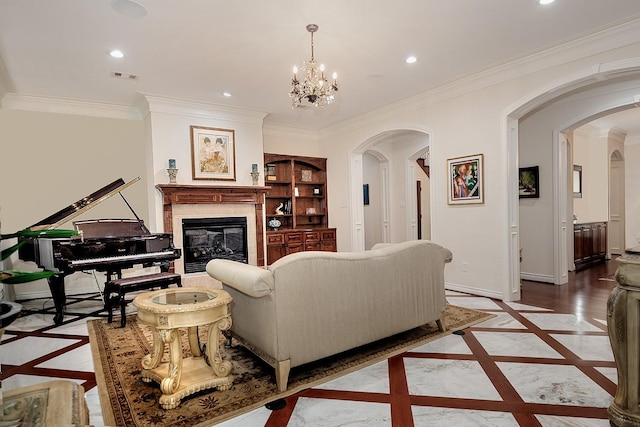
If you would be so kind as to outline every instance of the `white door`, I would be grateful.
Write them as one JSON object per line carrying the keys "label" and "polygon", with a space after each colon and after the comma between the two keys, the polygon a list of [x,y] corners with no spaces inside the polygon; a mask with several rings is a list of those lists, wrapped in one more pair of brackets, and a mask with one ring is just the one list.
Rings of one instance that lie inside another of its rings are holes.
{"label": "white door", "polygon": [[609,255],[620,255],[624,253],[625,247],[625,237],[624,196],[625,192],[624,177],[624,162],[620,153],[616,151],[611,155],[610,168],[609,208],[608,242]]}

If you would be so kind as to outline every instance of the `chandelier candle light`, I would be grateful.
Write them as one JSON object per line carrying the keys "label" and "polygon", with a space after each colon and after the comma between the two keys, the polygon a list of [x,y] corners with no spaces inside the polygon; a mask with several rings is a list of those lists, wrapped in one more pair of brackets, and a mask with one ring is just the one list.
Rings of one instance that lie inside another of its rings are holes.
{"label": "chandelier candle light", "polygon": [[297,75],[298,70],[296,66],[293,67],[293,72],[292,87],[290,93],[293,108],[310,104],[317,107],[331,104],[335,99],[335,94],[338,90],[337,79],[337,74],[333,72],[333,83],[329,84],[324,73],[324,64],[318,65],[314,57],[314,48],[313,35],[318,29],[318,25],[314,24],[310,24],[306,26],[307,31],[311,33],[311,60],[308,62],[303,62],[301,69],[302,81],[299,81]]}

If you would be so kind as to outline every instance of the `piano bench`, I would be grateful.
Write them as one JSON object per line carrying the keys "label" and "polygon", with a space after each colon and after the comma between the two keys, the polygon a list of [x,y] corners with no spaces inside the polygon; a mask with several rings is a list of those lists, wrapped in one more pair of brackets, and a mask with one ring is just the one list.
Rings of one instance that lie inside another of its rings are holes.
{"label": "piano bench", "polygon": [[[108,323],[111,323],[113,319],[112,312],[113,306],[120,305],[121,311],[121,326],[125,328],[126,322],[125,310],[127,302],[125,298],[126,293],[144,290],[148,290],[157,287],[165,289],[170,285],[175,284],[181,288],[181,278],[180,274],[165,272],[158,273],[117,279],[106,282],[104,290],[104,294],[105,308],[108,313]],[[118,295],[111,298],[112,292]]]}

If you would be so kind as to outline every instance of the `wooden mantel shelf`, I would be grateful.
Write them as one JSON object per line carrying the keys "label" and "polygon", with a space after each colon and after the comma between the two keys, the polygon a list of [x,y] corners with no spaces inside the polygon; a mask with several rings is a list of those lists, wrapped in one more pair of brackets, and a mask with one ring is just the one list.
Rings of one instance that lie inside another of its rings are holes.
{"label": "wooden mantel shelf", "polygon": [[257,265],[264,265],[264,235],[263,212],[264,195],[270,187],[260,186],[231,186],[164,184],[159,184],[155,186],[163,194],[163,219],[165,232],[173,233],[173,205],[184,204],[250,204],[255,205],[257,250]]}

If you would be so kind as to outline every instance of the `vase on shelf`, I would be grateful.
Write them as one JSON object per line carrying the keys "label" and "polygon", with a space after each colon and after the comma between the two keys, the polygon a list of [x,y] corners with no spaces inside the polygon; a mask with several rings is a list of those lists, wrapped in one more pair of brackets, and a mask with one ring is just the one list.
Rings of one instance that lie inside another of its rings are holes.
{"label": "vase on shelf", "polygon": [[178,169],[176,168],[168,168],[167,170],[169,177],[169,181],[171,184],[175,184],[177,182],[176,180],[178,172]]}
{"label": "vase on shelf", "polygon": [[281,225],[281,221],[275,218],[273,218],[267,222],[269,226],[273,231],[277,231]]}
{"label": "vase on shelf", "polygon": [[251,172],[252,182],[254,186],[257,185],[258,185],[258,181],[260,173],[256,171],[252,171],[254,172]]}

